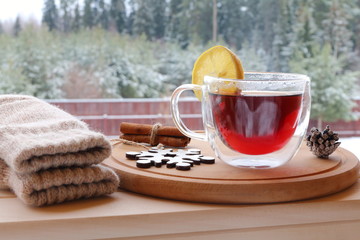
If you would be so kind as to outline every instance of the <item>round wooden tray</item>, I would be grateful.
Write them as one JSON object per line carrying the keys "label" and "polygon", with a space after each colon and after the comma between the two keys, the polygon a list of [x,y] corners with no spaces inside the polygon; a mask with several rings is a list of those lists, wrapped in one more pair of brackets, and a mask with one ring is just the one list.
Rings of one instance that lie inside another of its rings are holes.
{"label": "round wooden tray", "polygon": [[[207,164],[195,165],[188,171],[181,171],[174,169],[169,169],[165,167],[144,169],[136,168],[136,161],[126,159],[125,153],[129,151],[144,151],[144,148],[120,144],[113,147],[112,156],[104,161],[105,165],[112,167],[120,176],[121,181],[120,187],[127,190],[147,195],[164,198],[196,202],[219,203],[268,203],[301,200],[323,196],[338,192],[352,185],[357,181],[359,174],[359,160],[350,152],[341,148],[337,149],[328,159],[321,159],[314,156],[306,146],[302,146],[296,156],[285,165],[272,169],[243,169],[230,166],[218,159],[215,164],[205,165]],[[207,143],[193,140],[188,148],[200,148],[204,156],[215,156]]]}

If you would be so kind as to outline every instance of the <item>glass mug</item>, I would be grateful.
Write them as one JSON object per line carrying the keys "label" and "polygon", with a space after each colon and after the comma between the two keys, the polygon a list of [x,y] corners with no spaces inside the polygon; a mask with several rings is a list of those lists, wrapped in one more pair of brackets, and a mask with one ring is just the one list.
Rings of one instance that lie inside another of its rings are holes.
{"label": "glass mug", "polygon": [[[205,76],[203,85],[188,84],[182,85],[175,89],[171,97],[171,111],[174,122],[178,129],[185,135],[191,138],[209,142],[217,157],[232,166],[250,168],[272,168],[280,166],[290,160],[297,152],[306,132],[309,120],[311,100],[310,89],[310,78],[306,75],[286,73],[267,73],[245,72],[245,79],[235,80],[209,76]],[[181,119],[178,107],[179,96],[186,90],[201,91],[202,105],[202,115],[205,133],[194,132],[187,128]]]}

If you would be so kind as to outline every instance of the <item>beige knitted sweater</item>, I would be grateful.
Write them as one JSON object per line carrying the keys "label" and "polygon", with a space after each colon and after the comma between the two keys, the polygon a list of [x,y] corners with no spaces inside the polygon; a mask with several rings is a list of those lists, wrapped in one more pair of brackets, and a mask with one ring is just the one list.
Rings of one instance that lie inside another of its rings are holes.
{"label": "beige knitted sweater", "polygon": [[60,109],[34,97],[18,95],[0,95],[0,188],[8,187],[12,189],[17,196],[27,204],[38,206],[82,198],[97,196],[114,192],[118,188],[119,180],[116,174],[111,169],[98,165],[111,154],[111,144],[102,134],[89,130],[86,124]]}

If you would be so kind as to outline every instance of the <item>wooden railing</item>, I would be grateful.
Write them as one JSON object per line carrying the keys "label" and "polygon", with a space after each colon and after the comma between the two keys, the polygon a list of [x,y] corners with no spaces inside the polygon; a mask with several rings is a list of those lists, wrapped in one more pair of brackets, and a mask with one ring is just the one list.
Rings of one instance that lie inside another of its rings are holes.
{"label": "wooden railing", "polygon": [[[128,122],[152,124],[160,122],[165,125],[174,125],[170,113],[170,106],[168,98],[148,99],[77,99],[49,100],[50,103],[55,105],[84,121],[87,122],[92,129],[99,131],[109,136],[115,136],[119,135],[119,126],[121,122]],[[195,98],[181,98],[179,106],[181,116],[185,124],[191,129],[196,130],[203,129],[201,114],[201,103]],[[343,136],[360,136],[360,120],[350,122],[340,121],[330,123],[324,122],[323,125],[330,124],[333,129]],[[360,99],[356,99],[357,106],[354,110],[356,114],[360,114]],[[316,126],[316,121],[311,119],[309,126]]]}
{"label": "wooden railing", "polygon": [[[49,100],[50,103],[55,105],[84,121],[87,122],[92,129],[102,132],[106,135],[111,136],[119,135],[119,126],[121,122],[128,122],[152,124],[156,123],[160,123],[164,125],[174,125],[170,112],[169,98],[150,98],[148,99],[80,99],[72,100],[68,99],[58,100]],[[196,98],[181,98],[179,105],[181,116],[185,124],[190,128],[194,130],[203,129],[201,114],[201,104]]]}

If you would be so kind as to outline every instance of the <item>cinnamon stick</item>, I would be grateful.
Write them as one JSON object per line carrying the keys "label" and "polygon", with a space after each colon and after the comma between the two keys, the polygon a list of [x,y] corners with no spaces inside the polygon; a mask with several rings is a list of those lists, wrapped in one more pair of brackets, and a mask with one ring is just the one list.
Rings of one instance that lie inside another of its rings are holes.
{"label": "cinnamon stick", "polygon": [[119,138],[123,139],[136,142],[147,143],[154,146],[160,143],[167,146],[178,147],[185,147],[189,143],[191,139],[183,134],[175,127],[166,126],[162,126],[159,124],[154,125],[144,124],[138,124],[124,122],[120,124],[120,131],[122,134]]}
{"label": "cinnamon stick", "polygon": [[[160,143],[161,143],[166,146],[179,147],[183,147],[187,146],[190,141],[190,138],[186,137],[180,137],[162,136],[157,136],[157,142]],[[119,137],[122,139],[128,140],[130,141],[146,143],[150,144],[150,135],[142,135],[128,134],[124,134]]]}
{"label": "cinnamon stick", "polygon": [[[138,124],[124,122],[120,124],[120,132],[124,133],[125,134],[131,134],[146,135],[150,135],[152,131],[153,125],[145,124]],[[168,136],[174,136],[185,137],[176,127],[164,126],[162,126],[157,129],[157,135]]]}

